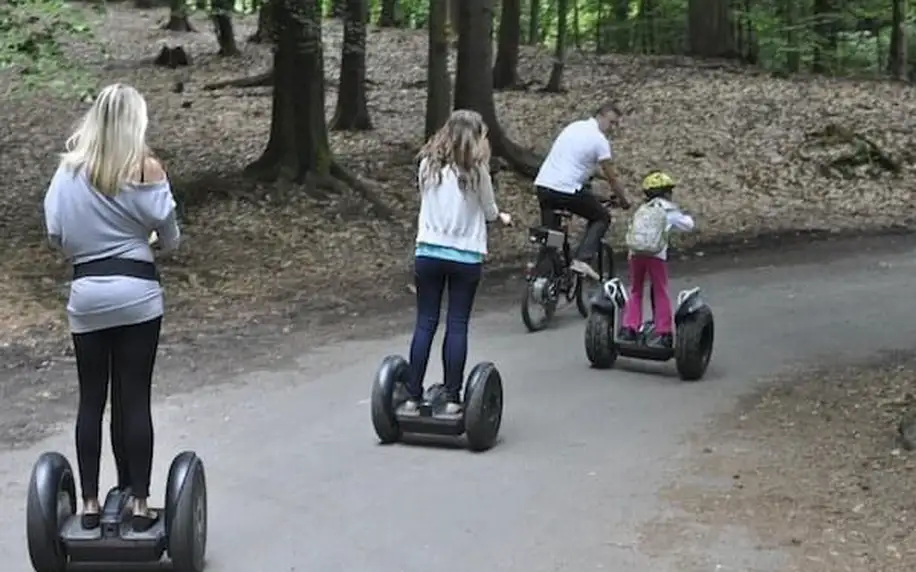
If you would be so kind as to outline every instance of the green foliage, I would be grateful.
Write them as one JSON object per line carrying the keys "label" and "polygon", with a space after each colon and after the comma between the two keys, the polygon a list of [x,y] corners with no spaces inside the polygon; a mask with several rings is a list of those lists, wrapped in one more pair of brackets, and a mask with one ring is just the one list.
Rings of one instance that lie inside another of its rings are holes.
{"label": "green foliage", "polygon": [[28,90],[45,89],[63,95],[87,95],[91,86],[91,77],[68,62],[64,49],[68,40],[79,39],[88,39],[92,37],[92,23],[62,0],[9,0],[0,5],[0,69],[3,73],[17,73],[21,81],[17,82],[19,86]]}

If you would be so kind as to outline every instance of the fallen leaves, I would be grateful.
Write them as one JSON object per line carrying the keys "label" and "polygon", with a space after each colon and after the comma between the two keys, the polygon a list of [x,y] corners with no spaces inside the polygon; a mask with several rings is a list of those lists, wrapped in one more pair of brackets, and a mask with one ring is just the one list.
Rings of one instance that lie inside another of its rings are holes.
{"label": "fallen leaves", "polygon": [[[190,17],[198,32],[183,33],[161,30],[167,9],[138,11],[111,3],[97,32],[103,45],[71,44],[67,50],[104,83],[121,81],[137,85],[149,100],[151,144],[163,157],[181,203],[184,246],[162,263],[171,331],[241,328],[256,314],[279,315],[364,304],[369,299],[391,299],[407,280],[418,204],[412,162],[422,138],[425,102],[426,32],[370,28],[367,57],[369,110],[376,130],[365,133],[330,133],[331,146],[341,163],[371,183],[383,201],[401,216],[385,223],[370,215],[366,201],[354,193],[317,198],[290,184],[264,185],[240,177],[241,169],[260,155],[266,143],[270,118],[270,88],[204,90],[207,83],[260,74],[270,70],[270,47],[243,43],[241,58],[222,58],[205,15]],[[542,94],[536,89],[497,93],[499,119],[512,140],[543,153],[564,123],[588,115],[610,98],[630,111],[614,144],[620,167],[633,192],[642,173],[661,166],[682,182],[676,199],[698,217],[699,233],[680,240],[682,246],[719,237],[792,229],[866,229],[907,223],[914,215],[912,145],[916,124],[916,92],[906,85],[803,77],[785,80],[738,69],[708,69],[685,59],[673,67],[662,58],[592,55],[573,52],[568,55],[564,94]],[[0,102],[4,117],[14,118],[0,125],[5,200],[0,203],[0,229],[8,254],[0,263],[1,340],[63,334],[61,292],[68,270],[43,244],[40,204],[58,152],[85,104],[47,97],[39,101]],[[824,176],[822,166],[847,147],[810,148],[806,135],[833,123],[865,137],[902,165],[899,177],[854,169],[849,178]],[[499,174],[499,205],[519,222],[518,228],[493,232],[490,265],[516,263],[528,247],[524,222],[536,220],[537,205],[529,182],[507,173]],[[333,112],[342,38],[340,22],[326,21],[324,28],[328,116]],[[552,61],[549,53],[522,46],[520,77],[525,81],[546,82]],[[162,45],[182,45],[194,60],[191,67],[171,71],[150,64]],[[255,18],[234,18],[239,41],[256,29]],[[619,241],[625,227],[615,212],[612,233]]]}
{"label": "fallen leaves", "polygon": [[[916,508],[910,500],[916,492],[916,456],[902,449],[897,431],[900,420],[915,406],[913,397],[916,362],[912,356],[889,355],[864,366],[801,373],[776,384],[748,401],[741,414],[720,419],[702,439],[704,453],[683,485],[672,486],[666,496],[686,512],[685,519],[707,525],[710,536],[736,524],[750,528],[766,546],[790,547],[794,562],[779,569],[784,572],[853,570],[857,571],[908,572],[916,567]],[[732,481],[730,486],[715,486],[727,477]]]}

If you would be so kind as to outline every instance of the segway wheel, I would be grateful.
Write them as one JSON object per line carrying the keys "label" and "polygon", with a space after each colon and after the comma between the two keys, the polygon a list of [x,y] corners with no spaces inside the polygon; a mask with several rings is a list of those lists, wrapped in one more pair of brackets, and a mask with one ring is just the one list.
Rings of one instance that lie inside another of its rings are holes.
{"label": "segway wheel", "polygon": [[208,518],[206,480],[203,463],[195,453],[186,450],[175,457],[169,469],[166,492],[165,509],[165,525],[168,542],[168,552],[174,572],[200,572],[204,571],[207,539],[207,524]]}
{"label": "segway wheel", "polygon": [[712,355],[714,336],[714,324],[712,312],[709,308],[701,308],[694,313],[686,317],[677,327],[675,346],[675,357],[677,370],[682,380],[693,381],[701,379],[705,373]]}
{"label": "segway wheel", "polygon": [[408,363],[402,356],[391,355],[384,358],[378,370],[372,387],[371,402],[371,418],[376,433],[381,443],[386,444],[397,442],[401,437],[402,433],[395,414],[396,408],[406,397],[406,385],[409,374]]}
{"label": "segway wheel", "polygon": [[614,339],[614,314],[596,311],[592,311],[587,319],[585,333],[585,344],[586,356],[593,367],[600,369],[612,368],[618,356],[618,351]]}
{"label": "segway wheel", "polygon": [[474,451],[484,451],[490,449],[495,443],[501,423],[503,404],[503,390],[501,376],[495,365],[490,362],[481,362],[475,366],[469,374],[465,394],[464,404],[465,414],[465,430],[470,449]]}
{"label": "segway wheel", "polygon": [[27,522],[27,540],[30,557],[35,572],[66,572],[68,561],[66,549],[60,534],[61,528],[66,521],[76,513],[76,495],[74,475],[69,461],[61,454],[54,452],[46,452],[39,457],[33,468],[28,489],[26,518]]}

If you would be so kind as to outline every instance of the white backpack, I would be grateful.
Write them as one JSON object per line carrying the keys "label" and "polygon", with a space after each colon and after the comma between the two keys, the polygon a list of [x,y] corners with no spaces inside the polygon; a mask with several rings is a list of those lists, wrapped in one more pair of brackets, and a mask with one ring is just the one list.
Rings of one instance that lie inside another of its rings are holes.
{"label": "white backpack", "polygon": [[634,214],[630,223],[626,236],[626,243],[629,250],[636,254],[645,254],[654,255],[660,253],[667,245],[667,209],[662,199],[653,199],[639,207]]}

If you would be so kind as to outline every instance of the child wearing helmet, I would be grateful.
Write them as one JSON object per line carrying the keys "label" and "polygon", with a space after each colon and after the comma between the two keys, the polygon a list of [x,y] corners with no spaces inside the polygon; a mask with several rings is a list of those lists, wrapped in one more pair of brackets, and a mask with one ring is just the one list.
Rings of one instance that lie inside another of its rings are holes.
{"label": "child wearing helmet", "polygon": [[647,201],[638,208],[631,219],[626,238],[627,247],[629,251],[628,263],[631,292],[629,300],[624,310],[623,323],[620,340],[635,343],[642,320],[642,296],[646,277],[650,279],[656,337],[646,341],[649,346],[661,348],[671,348],[673,339],[672,307],[668,292],[667,254],[669,233],[673,229],[686,232],[694,229],[695,221],[691,216],[682,212],[672,200],[673,191],[676,185],[672,177],[661,171],[652,171],[642,180],[642,187]]}

